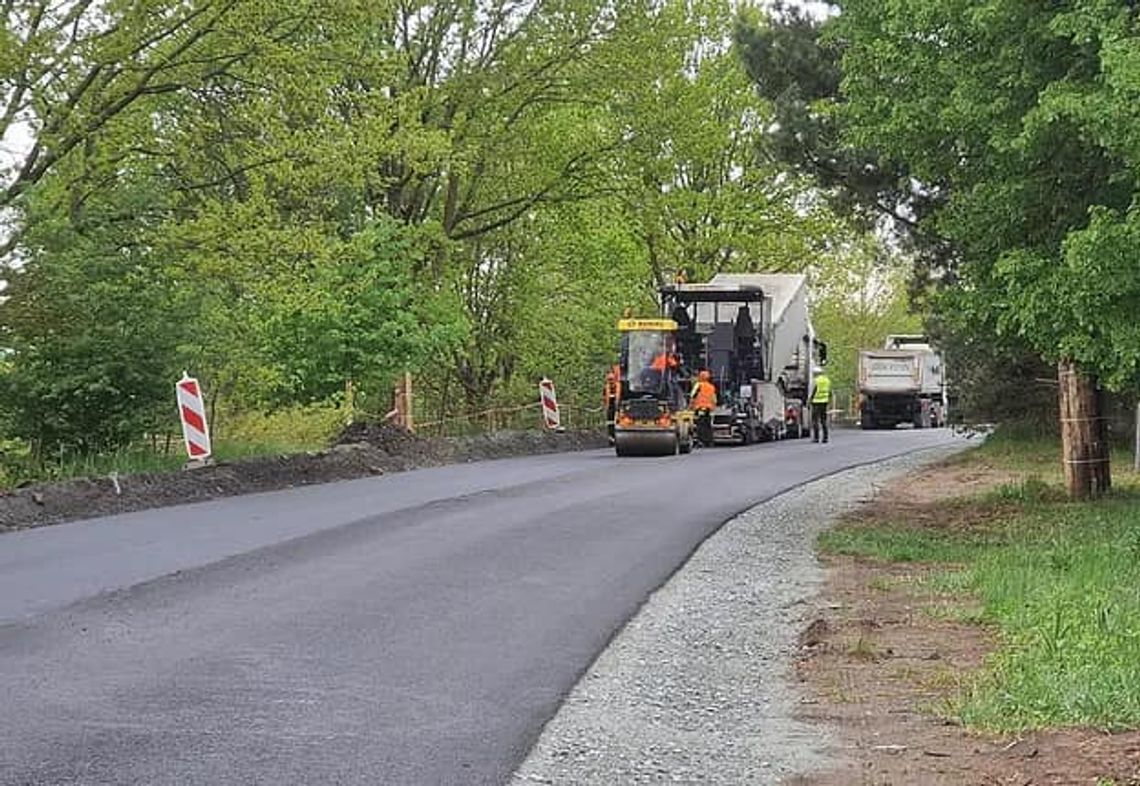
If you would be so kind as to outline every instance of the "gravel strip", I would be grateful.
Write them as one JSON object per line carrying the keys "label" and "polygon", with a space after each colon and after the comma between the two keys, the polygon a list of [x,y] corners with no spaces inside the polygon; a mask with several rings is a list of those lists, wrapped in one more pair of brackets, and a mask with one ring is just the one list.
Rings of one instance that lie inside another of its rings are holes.
{"label": "gravel strip", "polygon": [[801,694],[791,672],[798,641],[824,577],[814,553],[815,537],[839,516],[885,481],[960,450],[962,444],[915,453],[815,481],[762,504],[731,521],[710,537],[625,627],[582,677],[511,780],[514,786],[533,783],[612,786],[643,783],[750,784],[773,783],[829,765],[827,732],[794,719]]}

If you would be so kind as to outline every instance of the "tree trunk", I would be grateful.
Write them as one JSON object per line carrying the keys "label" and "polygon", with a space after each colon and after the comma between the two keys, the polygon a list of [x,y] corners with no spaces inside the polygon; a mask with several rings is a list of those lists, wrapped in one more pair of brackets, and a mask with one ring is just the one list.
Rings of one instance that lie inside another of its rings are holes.
{"label": "tree trunk", "polygon": [[1102,402],[1095,380],[1079,372],[1071,361],[1061,361],[1058,366],[1058,373],[1063,467],[1066,485],[1070,498],[1083,499],[1098,496],[1108,491],[1111,485],[1109,455],[1106,424],[1103,417]]}

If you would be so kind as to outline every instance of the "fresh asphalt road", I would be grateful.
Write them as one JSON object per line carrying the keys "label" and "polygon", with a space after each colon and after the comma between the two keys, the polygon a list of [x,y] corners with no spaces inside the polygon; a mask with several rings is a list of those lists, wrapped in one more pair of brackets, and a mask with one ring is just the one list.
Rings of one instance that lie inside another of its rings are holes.
{"label": "fresh asphalt road", "polygon": [[0,784],[496,784],[505,781],[576,680],[615,632],[710,533],[734,514],[782,491],[847,467],[945,443],[953,437],[943,431],[837,432],[827,447],[806,441],[700,451],[688,457],[617,459],[605,450],[453,466],[79,522],[0,536]]}

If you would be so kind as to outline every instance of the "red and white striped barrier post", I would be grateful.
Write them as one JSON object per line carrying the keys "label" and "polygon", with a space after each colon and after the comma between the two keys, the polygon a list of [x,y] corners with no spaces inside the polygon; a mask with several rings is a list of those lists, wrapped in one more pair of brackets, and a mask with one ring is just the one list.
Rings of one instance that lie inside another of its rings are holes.
{"label": "red and white striped barrier post", "polygon": [[185,444],[189,458],[193,461],[204,461],[210,457],[212,451],[206,416],[206,412],[200,386],[197,379],[190,377],[184,372],[183,378],[176,384],[176,393]]}
{"label": "red and white striped barrier post", "polygon": [[561,430],[560,415],[553,382],[544,377],[539,384],[539,388],[544,426],[550,430]]}

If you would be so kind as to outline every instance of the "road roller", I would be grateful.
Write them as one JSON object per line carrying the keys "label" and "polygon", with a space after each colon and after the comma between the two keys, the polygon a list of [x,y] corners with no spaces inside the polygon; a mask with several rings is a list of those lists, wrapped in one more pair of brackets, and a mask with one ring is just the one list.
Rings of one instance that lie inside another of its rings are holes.
{"label": "road roller", "polygon": [[623,319],[617,324],[620,335],[620,374],[614,420],[614,446],[618,456],[649,455],[671,455],[691,452],[694,439],[694,415],[689,406],[676,346],[677,323],[671,319]]}

